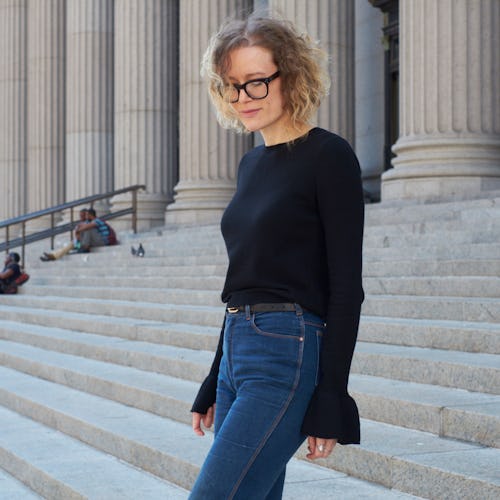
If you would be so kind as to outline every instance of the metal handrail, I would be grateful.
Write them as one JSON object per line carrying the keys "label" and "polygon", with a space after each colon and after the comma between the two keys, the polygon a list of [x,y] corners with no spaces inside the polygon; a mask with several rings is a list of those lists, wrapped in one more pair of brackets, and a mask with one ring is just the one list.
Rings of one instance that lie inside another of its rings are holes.
{"label": "metal handrail", "polygon": [[[70,230],[71,234],[76,226],[80,221],[74,219],[74,208],[85,205],[93,207],[94,202],[110,198],[128,192],[132,192],[132,207],[126,208],[105,214],[98,218],[108,220],[127,215],[132,214],[132,229],[135,234],[137,231],[137,191],[146,189],[144,185],[134,185],[129,187],[102,194],[94,195],[82,198],[71,202],[67,202],[56,206],[9,219],[0,222],[0,230],[4,228],[6,237],[4,242],[0,243],[0,251],[5,251],[9,253],[10,249],[22,246],[22,260],[24,263],[25,251],[25,245],[51,237],[51,247],[54,247],[54,237]],[[50,215],[51,223],[50,227],[42,230],[26,234],[26,223],[35,219]],[[70,222],[55,225],[55,219],[54,214],[70,209]],[[11,226],[21,225],[21,236],[17,236],[11,239],[9,235]]]}

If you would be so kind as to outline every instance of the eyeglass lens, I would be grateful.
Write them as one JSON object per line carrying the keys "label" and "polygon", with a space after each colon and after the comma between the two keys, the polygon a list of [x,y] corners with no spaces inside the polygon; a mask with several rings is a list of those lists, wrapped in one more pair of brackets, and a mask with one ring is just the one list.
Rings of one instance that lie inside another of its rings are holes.
{"label": "eyeglass lens", "polygon": [[[266,97],[268,92],[268,84],[259,80],[254,82],[249,82],[244,85],[241,90],[245,91],[248,96],[253,99],[262,99]],[[240,89],[232,85],[225,87],[225,97],[228,101],[232,103],[237,102],[239,97]]]}

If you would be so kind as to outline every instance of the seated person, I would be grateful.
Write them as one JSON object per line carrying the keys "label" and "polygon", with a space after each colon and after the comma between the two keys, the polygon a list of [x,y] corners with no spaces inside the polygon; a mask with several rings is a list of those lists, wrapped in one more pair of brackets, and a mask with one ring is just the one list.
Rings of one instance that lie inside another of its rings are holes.
{"label": "seated person", "polygon": [[0,294],[4,293],[13,285],[15,281],[21,274],[21,269],[19,264],[20,260],[20,255],[14,252],[10,252],[7,256],[5,260],[5,266],[3,270],[0,274]]}
{"label": "seated person", "polygon": [[97,217],[95,210],[91,208],[92,209],[88,209],[88,222],[80,225],[77,231],[77,235],[80,241],[80,248],[70,253],[88,253],[91,247],[104,246],[112,244],[116,244],[116,236],[114,231],[109,224]]}
{"label": "seated person", "polygon": [[62,257],[70,252],[71,250],[80,248],[80,244],[78,232],[79,227],[83,224],[88,223],[88,209],[84,208],[81,209],[79,214],[80,220],[75,229],[75,236],[74,240],[63,247],[57,250],[50,252],[44,252],[40,258],[44,262],[56,260]]}

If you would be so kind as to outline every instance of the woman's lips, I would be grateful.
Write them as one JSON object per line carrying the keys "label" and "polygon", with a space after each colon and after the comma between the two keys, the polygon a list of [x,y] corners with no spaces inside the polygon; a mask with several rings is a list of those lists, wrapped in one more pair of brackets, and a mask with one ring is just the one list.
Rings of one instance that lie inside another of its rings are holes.
{"label": "woman's lips", "polygon": [[248,110],[244,110],[239,113],[243,116],[241,117],[247,118],[255,116],[258,113],[259,109],[252,109]]}

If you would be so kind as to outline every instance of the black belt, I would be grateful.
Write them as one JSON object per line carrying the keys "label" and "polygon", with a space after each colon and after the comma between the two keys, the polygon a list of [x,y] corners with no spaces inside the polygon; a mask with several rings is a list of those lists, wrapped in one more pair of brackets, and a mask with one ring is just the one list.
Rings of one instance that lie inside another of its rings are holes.
{"label": "black belt", "polygon": [[[250,313],[269,312],[293,312],[297,311],[298,307],[295,303],[262,303],[260,304],[256,304],[250,305]],[[245,312],[247,306],[241,306],[227,307],[227,311],[232,314],[240,312]]]}

